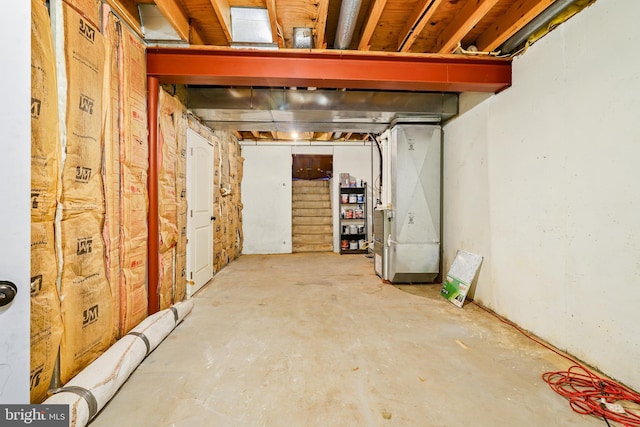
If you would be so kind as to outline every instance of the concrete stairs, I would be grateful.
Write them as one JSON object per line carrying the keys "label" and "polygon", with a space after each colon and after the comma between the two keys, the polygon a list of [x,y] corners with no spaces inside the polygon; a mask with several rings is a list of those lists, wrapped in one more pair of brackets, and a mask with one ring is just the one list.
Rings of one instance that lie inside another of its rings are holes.
{"label": "concrete stairs", "polygon": [[292,234],[293,252],[324,252],[333,250],[333,223],[329,187],[329,181],[316,181],[294,180],[292,184]]}

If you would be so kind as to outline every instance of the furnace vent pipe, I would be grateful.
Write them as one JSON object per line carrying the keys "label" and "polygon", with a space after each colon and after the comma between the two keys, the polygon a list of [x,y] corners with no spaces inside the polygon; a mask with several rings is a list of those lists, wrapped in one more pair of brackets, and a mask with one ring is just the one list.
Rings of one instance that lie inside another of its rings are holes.
{"label": "furnace vent pipe", "polygon": [[48,405],[55,404],[65,404],[70,406],[70,427],[84,427],[110,400],[147,355],[157,347],[192,310],[194,304],[193,300],[186,300],[148,317],[119,340],[104,353],[62,387],[52,391],[53,395],[42,404]]}
{"label": "furnace vent pipe", "polygon": [[334,44],[334,48],[342,50],[349,48],[355,29],[361,5],[361,0],[343,0],[341,6],[336,35]]}

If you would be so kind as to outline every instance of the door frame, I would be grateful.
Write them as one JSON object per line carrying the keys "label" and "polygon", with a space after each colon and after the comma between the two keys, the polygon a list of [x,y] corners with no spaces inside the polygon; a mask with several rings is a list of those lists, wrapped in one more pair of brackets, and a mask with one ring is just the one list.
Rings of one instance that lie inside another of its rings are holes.
{"label": "door frame", "polygon": [[30,226],[31,124],[30,119],[31,81],[31,2],[25,1],[14,4],[10,14],[6,12],[0,20],[0,37],[12,43],[4,43],[0,51],[10,67],[0,67],[0,79],[12,83],[5,85],[5,95],[0,102],[0,126],[5,132],[0,153],[0,193],[3,197],[0,213],[0,233],[2,240],[0,247],[0,280],[13,282],[19,289],[13,302],[0,309],[0,322],[2,329],[0,336],[0,404],[28,404],[30,399]]}
{"label": "door frame", "polygon": [[[194,206],[194,198],[197,193],[192,182],[193,176],[193,142],[195,138],[205,143],[209,147],[211,156],[210,169],[210,178],[211,190],[209,195],[211,202],[209,208],[210,215],[213,219],[214,214],[213,204],[214,166],[214,147],[211,142],[193,130],[189,128],[187,130],[187,188],[187,202],[188,206],[187,215],[187,237],[186,254],[187,260],[186,264],[187,284],[187,296],[191,297],[209,281],[197,286],[193,282],[194,267],[194,244],[195,239],[193,237],[194,231],[193,227],[194,223],[192,216],[193,212],[191,207]],[[210,245],[208,248],[209,253],[208,256],[211,267],[209,279],[213,278],[214,273],[213,264],[214,245],[213,232],[213,220],[209,223],[209,239]]]}

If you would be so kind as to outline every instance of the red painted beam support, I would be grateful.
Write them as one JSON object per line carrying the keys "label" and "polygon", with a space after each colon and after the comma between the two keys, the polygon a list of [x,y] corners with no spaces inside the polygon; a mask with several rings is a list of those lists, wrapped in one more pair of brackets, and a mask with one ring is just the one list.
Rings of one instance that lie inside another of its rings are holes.
{"label": "red painted beam support", "polygon": [[158,48],[147,48],[147,74],[158,78],[161,83],[192,84],[234,86],[308,87],[383,90],[406,90],[448,92],[476,91],[483,92],[499,92],[511,85],[511,58],[466,57],[459,55],[400,54],[351,51],[278,50],[274,51],[213,48]]}
{"label": "red painted beam support", "polygon": [[148,296],[148,314],[150,315],[159,311],[159,296],[158,292],[159,282],[159,224],[158,201],[158,145],[157,141],[158,135],[158,114],[159,80],[155,77],[149,76],[147,80],[148,99],[147,97],[149,161],[148,180],[148,197],[149,201],[148,218],[148,245],[147,262]]}

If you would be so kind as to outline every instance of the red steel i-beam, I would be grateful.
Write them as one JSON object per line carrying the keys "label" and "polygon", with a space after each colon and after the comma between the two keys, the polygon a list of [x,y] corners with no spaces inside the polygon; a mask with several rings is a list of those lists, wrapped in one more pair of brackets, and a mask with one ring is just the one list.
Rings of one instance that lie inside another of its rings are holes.
{"label": "red steel i-beam", "polygon": [[355,51],[283,50],[254,50],[204,47],[178,48],[156,48],[147,48],[147,74],[158,78],[161,83],[233,86],[303,87],[450,92],[474,91],[479,92],[499,92],[511,85],[511,58],[469,57],[458,55],[407,54]]}
{"label": "red steel i-beam", "polygon": [[158,201],[158,146],[157,142],[158,122],[159,79],[148,75],[147,82],[148,95],[147,99],[148,129],[149,166],[148,175],[148,197],[149,201],[148,218],[148,242],[147,265],[148,291],[148,314],[150,315],[159,311],[159,296],[158,292],[159,282],[159,224]]}

